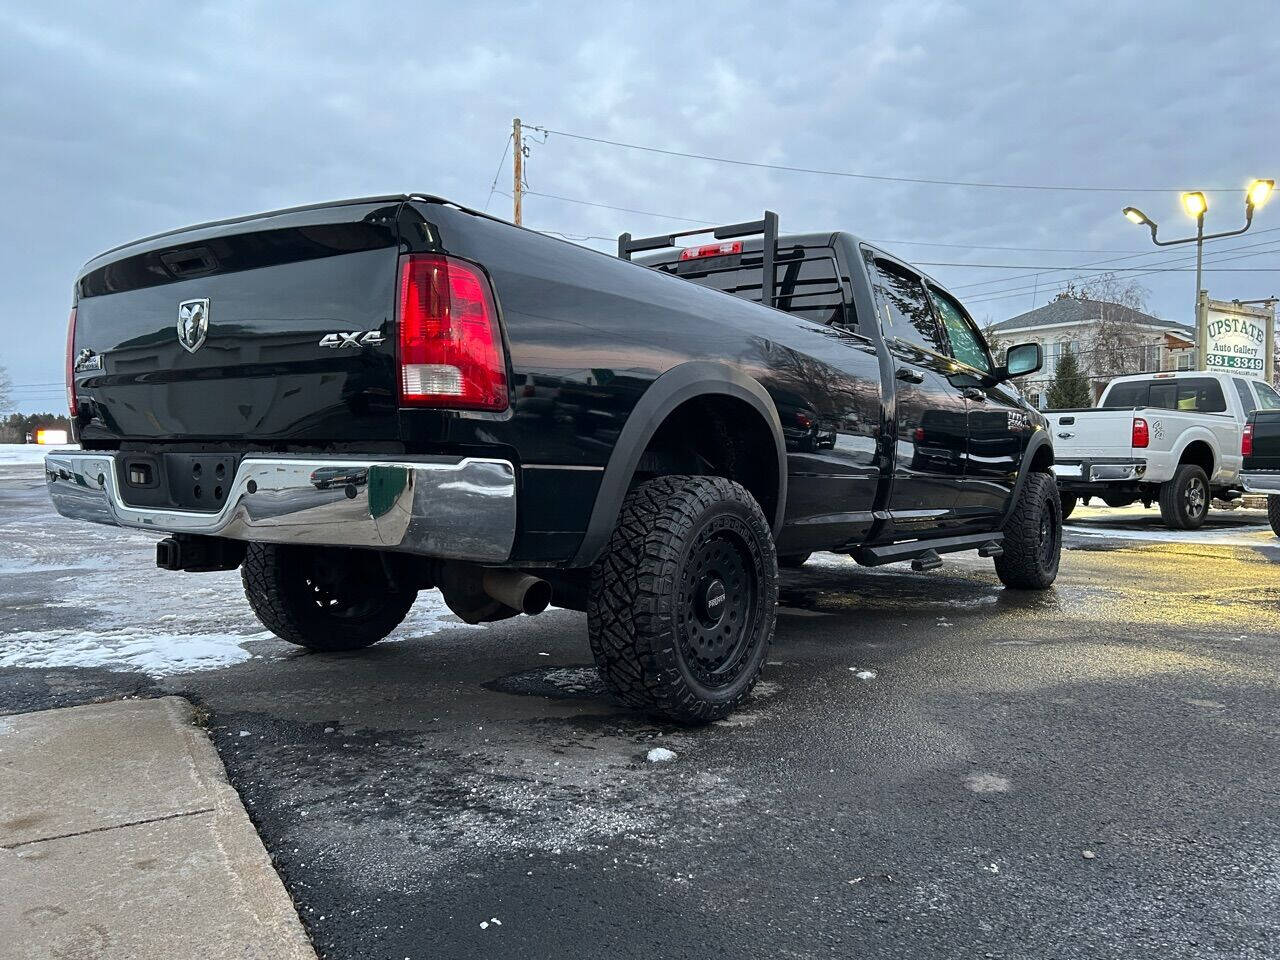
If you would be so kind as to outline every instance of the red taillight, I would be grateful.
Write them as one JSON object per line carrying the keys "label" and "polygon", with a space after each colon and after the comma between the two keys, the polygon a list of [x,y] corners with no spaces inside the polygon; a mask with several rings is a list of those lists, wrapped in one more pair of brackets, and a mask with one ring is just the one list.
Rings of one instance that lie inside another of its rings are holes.
{"label": "red taillight", "polygon": [[1146,448],[1149,444],[1149,432],[1148,425],[1145,419],[1134,417],[1132,427],[1132,438],[1131,445],[1135,448]]}
{"label": "red taillight", "polygon": [[1242,456],[1251,456],[1253,451],[1254,424],[1247,423],[1244,427],[1241,442],[1241,450]]}
{"label": "red taillight", "polygon": [[741,241],[722,242],[683,249],[680,255],[681,261],[701,258],[735,254],[739,254],[743,251]]}
{"label": "red taillight", "polygon": [[440,255],[410,255],[402,259],[400,277],[399,330],[400,399],[403,405],[504,411],[508,406],[507,381],[503,350],[494,302],[487,278],[473,265]]}
{"label": "red taillight", "polygon": [[73,306],[69,317],[66,347],[65,370],[65,375],[67,399],[70,417],[74,418],[78,412],[78,401],[75,380],[75,356],[74,351],[77,308]]}

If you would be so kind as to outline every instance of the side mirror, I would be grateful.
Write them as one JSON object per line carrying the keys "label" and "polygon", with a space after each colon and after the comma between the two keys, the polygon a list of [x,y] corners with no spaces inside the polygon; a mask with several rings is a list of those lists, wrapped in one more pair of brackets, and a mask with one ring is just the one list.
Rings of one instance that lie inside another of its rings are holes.
{"label": "side mirror", "polygon": [[1000,372],[1004,375],[1000,379],[1008,379],[1027,375],[1040,370],[1043,364],[1042,348],[1036,343],[1023,343],[1008,348],[1004,366]]}

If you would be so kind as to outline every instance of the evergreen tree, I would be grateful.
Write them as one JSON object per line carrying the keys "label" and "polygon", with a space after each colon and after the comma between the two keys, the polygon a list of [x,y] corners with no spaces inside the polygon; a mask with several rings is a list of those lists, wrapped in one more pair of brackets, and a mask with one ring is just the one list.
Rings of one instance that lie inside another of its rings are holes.
{"label": "evergreen tree", "polygon": [[1088,407],[1093,403],[1088,379],[1081,369],[1073,352],[1067,351],[1059,359],[1055,373],[1047,393],[1047,405],[1049,409],[1058,409]]}

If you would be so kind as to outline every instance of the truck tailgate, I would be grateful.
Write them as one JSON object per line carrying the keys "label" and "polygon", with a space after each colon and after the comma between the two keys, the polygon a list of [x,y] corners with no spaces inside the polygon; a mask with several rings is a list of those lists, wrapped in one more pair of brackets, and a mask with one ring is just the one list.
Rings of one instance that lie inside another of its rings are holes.
{"label": "truck tailgate", "polygon": [[1244,458],[1242,469],[1246,471],[1280,471],[1280,410],[1267,410],[1259,409],[1252,414],[1249,421],[1252,426],[1252,453]]}
{"label": "truck tailgate", "polygon": [[1059,462],[1085,459],[1112,458],[1117,459],[1130,457],[1132,453],[1132,425],[1135,411],[1128,408],[1120,409],[1097,408],[1084,410],[1046,412],[1053,440],[1055,460]]}
{"label": "truck tailgate", "polygon": [[188,229],[116,249],[88,263],[77,282],[73,348],[81,440],[87,443],[136,440],[233,441],[240,445],[391,440],[398,438],[397,390],[393,328],[398,256],[396,218],[400,203],[395,197],[297,210]]}

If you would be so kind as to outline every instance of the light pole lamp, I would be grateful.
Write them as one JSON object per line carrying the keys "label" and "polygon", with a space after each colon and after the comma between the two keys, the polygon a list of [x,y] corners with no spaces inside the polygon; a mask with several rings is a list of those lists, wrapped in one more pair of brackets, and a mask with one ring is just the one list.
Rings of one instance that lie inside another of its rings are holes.
{"label": "light pole lamp", "polygon": [[1123,209],[1124,216],[1135,224],[1148,226],[1154,245],[1169,246],[1196,243],[1196,275],[1195,298],[1197,369],[1206,369],[1207,328],[1206,316],[1201,308],[1203,243],[1208,240],[1237,236],[1246,232],[1251,226],[1255,210],[1266,203],[1274,189],[1275,181],[1271,179],[1257,179],[1251,182],[1245,193],[1245,224],[1239,229],[1206,235],[1204,231],[1204,219],[1209,207],[1204,192],[1192,191],[1181,194],[1181,202],[1185,212],[1196,221],[1196,235],[1173,240],[1159,240],[1157,223],[1136,207],[1128,206]]}

